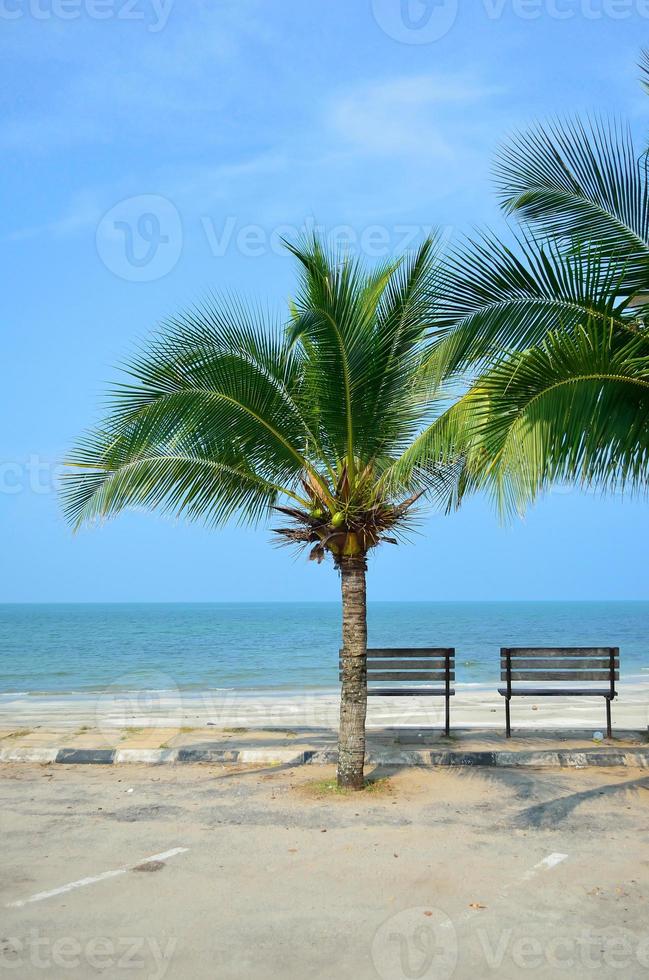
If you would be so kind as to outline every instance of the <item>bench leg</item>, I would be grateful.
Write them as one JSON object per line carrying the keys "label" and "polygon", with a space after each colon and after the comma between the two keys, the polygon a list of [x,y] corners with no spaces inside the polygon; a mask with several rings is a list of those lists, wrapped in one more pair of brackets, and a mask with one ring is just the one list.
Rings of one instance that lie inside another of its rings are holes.
{"label": "bench leg", "polygon": [[607,736],[609,739],[612,738],[612,733],[611,710],[611,699],[607,697],[606,702],[607,724]]}
{"label": "bench leg", "polygon": [[510,699],[506,697],[505,701],[506,715],[506,737],[511,738],[510,708]]}
{"label": "bench leg", "polygon": [[446,694],[445,701],[445,732],[446,736],[450,736],[450,696]]}

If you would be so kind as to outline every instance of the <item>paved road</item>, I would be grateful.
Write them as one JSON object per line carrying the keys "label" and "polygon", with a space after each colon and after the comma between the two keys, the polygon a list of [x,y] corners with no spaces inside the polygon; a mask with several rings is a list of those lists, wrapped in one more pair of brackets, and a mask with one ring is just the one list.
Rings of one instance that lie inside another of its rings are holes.
{"label": "paved road", "polygon": [[304,785],[332,773],[314,768],[238,773],[215,767],[83,767],[6,765],[0,769],[0,821],[3,841],[0,898],[0,977],[38,978],[130,977],[175,980],[212,978],[269,980],[395,980],[496,977],[649,978],[649,775],[631,770],[559,771],[402,771],[374,793],[341,798]]}

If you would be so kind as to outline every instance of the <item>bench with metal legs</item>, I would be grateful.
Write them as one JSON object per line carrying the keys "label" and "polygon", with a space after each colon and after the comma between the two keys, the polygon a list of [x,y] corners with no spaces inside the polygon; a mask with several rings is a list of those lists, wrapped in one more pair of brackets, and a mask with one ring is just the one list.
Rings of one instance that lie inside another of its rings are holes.
{"label": "bench with metal legs", "polygon": [[[367,649],[367,697],[443,697],[445,701],[445,734],[450,735],[450,698],[455,695],[455,690],[451,686],[451,682],[455,680],[455,648],[402,648],[388,649]],[[340,667],[342,672],[342,650],[340,656]],[[431,686],[431,682],[435,682],[436,686]]]}
{"label": "bench with metal legs", "polygon": [[[506,688],[499,688],[499,693],[505,698],[506,736],[511,737],[510,701],[514,697],[603,697],[606,702],[607,737],[612,738],[611,703],[617,695],[616,682],[619,678],[619,648],[501,648],[501,680],[506,681]],[[538,687],[520,686],[539,681],[548,682],[552,685],[557,683],[574,682],[574,687]],[[607,687],[594,686],[594,682],[605,682]],[[584,683],[593,685],[584,687]]]}

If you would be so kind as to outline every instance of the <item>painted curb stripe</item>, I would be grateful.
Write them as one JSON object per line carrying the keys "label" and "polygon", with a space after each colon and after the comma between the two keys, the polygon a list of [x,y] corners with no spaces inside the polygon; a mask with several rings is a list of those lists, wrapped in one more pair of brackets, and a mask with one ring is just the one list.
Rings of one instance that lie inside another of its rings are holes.
{"label": "painted curb stripe", "polygon": [[22,748],[18,747],[13,749],[4,749],[0,750],[0,762],[22,762],[51,763],[55,762],[59,749],[55,748]]}
{"label": "painted curb stripe", "polygon": [[77,764],[112,764],[114,761],[115,753],[115,749],[87,749],[63,748],[58,751],[55,761],[58,763]]}
{"label": "painted curb stripe", "polygon": [[[206,763],[221,764],[296,765],[336,764],[337,759],[336,749],[314,750],[232,749],[198,748],[160,749],[103,749],[15,747],[0,750],[0,762],[23,762],[69,764],[176,764]],[[607,750],[486,751],[469,752],[426,750],[407,752],[391,752],[369,751],[366,756],[366,764],[422,767],[555,768],[628,767],[649,768],[649,748],[632,750],[616,749]]]}
{"label": "painted curb stripe", "polygon": [[116,764],[125,763],[138,763],[153,764],[172,763],[177,760],[178,750],[172,749],[125,749],[116,749],[114,761]]}

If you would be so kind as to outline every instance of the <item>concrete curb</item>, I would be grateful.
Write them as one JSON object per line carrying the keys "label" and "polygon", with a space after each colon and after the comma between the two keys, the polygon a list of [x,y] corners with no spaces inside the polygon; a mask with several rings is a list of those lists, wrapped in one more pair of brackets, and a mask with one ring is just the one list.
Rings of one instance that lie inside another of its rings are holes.
{"label": "concrete curb", "polygon": [[[167,764],[194,764],[198,763],[276,766],[289,766],[331,764],[337,761],[336,749],[294,751],[290,749],[219,749],[215,748],[139,749],[99,749],[14,747],[0,750],[0,762],[17,762],[103,765],[137,763],[154,765]],[[630,767],[649,769],[649,747],[636,749],[601,748],[578,750],[499,751],[454,751],[418,750],[401,752],[388,750],[368,751],[366,764],[397,767],[552,768]]]}
{"label": "concrete curb", "polygon": [[15,748],[0,750],[0,762],[23,762],[46,763],[52,763],[56,761],[59,749],[55,748]]}

